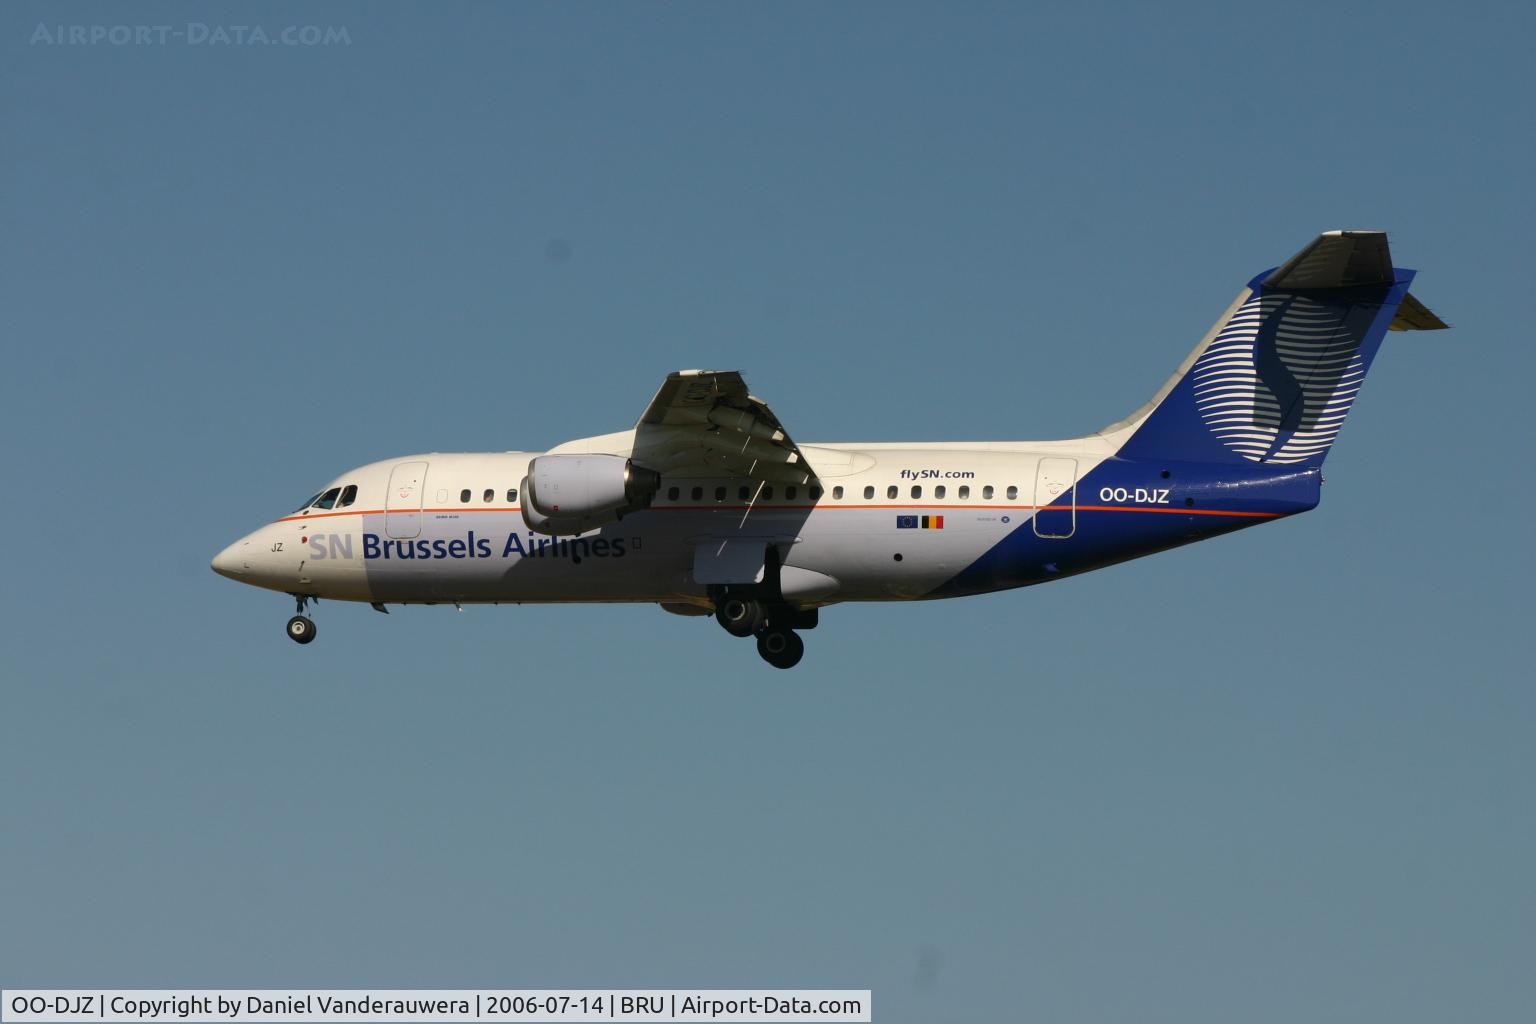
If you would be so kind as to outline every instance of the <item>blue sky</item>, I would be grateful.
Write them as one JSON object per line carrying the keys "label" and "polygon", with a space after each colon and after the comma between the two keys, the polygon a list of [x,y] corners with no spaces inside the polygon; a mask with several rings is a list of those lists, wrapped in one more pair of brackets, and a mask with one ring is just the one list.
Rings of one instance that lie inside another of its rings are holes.
{"label": "blue sky", "polygon": [[[1528,4],[914,5],[869,4],[11,5],[0,8],[0,297],[5,314],[6,668],[0,690],[0,983],[9,986],[871,987],[880,1022],[1021,1019],[1092,1021],[1512,1020],[1536,1003],[1536,747],[1531,665],[1528,258],[1536,158]],[[533,449],[630,425],[666,371],[687,366],[739,367],[800,440],[1046,438],[1090,432],[1144,401],[1251,276],[1334,227],[1381,227],[1453,332],[1390,337],[1328,463],[1323,505],[1309,515],[1046,587],[949,603],[829,609],[800,669],[778,674],[713,625],[644,607],[405,609],[389,616],[327,603],[308,649],[282,638],[287,600],[214,577],[211,554],[350,466],[419,450]],[[72,45],[38,40],[38,25],[187,25],[345,28],[347,46]]]}

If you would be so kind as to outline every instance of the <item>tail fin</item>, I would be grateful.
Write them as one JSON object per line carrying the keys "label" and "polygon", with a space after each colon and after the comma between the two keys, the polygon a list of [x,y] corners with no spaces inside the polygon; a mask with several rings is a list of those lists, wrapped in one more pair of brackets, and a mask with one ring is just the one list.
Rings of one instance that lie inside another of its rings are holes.
{"label": "tail fin", "polygon": [[1407,292],[1415,271],[1393,267],[1384,231],[1334,231],[1326,232],[1281,267],[1255,277],[1152,401],[1131,417],[1103,432],[1126,438],[1118,453],[1123,457],[1188,461],[1320,466],[1331,447],[1387,330],[1431,330],[1448,326]]}

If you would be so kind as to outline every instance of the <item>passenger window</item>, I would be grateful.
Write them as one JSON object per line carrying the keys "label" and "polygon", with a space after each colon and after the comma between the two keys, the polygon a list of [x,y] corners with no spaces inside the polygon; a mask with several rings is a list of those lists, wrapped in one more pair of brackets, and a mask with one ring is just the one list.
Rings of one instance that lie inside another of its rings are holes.
{"label": "passenger window", "polygon": [[679,487],[673,486],[668,489],[667,495],[668,500],[674,502],[678,500],[680,495]]}
{"label": "passenger window", "polygon": [[766,501],[770,501],[773,499],[774,493],[772,486],[764,486],[761,493],[762,500]]}
{"label": "passenger window", "polygon": [[946,495],[946,488],[942,485],[938,485],[935,489],[934,495],[936,499],[943,499]]}
{"label": "passenger window", "polygon": [[324,492],[314,503],[314,507],[327,510],[333,508],[340,493],[340,488],[333,488]]}
{"label": "passenger window", "polygon": [[898,496],[898,486],[892,485],[887,488],[887,499],[896,499]]}
{"label": "passenger window", "polygon": [[844,494],[844,488],[840,485],[834,487],[832,494],[834,500],[842,501]]}
{"label": "passenger window", "polygon": [[914,485],[911,489],[910,494],[912,499],[920,499],[922,496],[922,487],[919,485]]}
{"label": "passenger window", "polygon": [[865,500],[872,500],[875,496],[875,490],[873,486],[865,486],[863,494]]}
{"label": "passenger window", "polygon": [[471,491],[468,489],[462,489],[460,496],[461,503],[468,503],[471,499]]}
{"label": "passenger window", "polygon": [[750,488],[744,485],[738,489],[738,496],[739,500],[745,502],[750,499]]}
{"label": "passenger window", "polygon": [[516,488],[509,488],[506,493],[506,499],[508,503],[513,503],[517,501],[518,496],[518,492]]}
{"label": "passenger window", "polygon": [[985,485],[982,494],[984,500],[991,500],[994,496],[994,487],[991,485]]}
{"label": "passenger window", "polygon": [[959,489],[957,495],[959,500],[965,500],[969,498],[970,494],[970,489],[968,485],[962,485]]}
{"label": "passenger window", "polygon": [[343,490],[338,503],[337,507],[346,507],[352,505],[356,499],[358,489],[356,485],[348,485]]}
{"label": "passenger window", "polygon": [[721,502],[725,500],[727,492],[727,488],[724,486],[718,486],[714,492],[714,497],[717,502]]}
{"label": "passenger window", "polygon": [[1018,496],[1018,488],[1014,485],[1010,485],[1007,489],[1007,496],[1008,500],[1015,500]]}
{"label": "passenger window", "polygon": [[810,498],[813,502],[819,500],[822,494],[821,488],[817,487],[812,487],[810,490]]}
{"label": "passenger window", "polygon": [[702,487],[696,486],[691,489],[691,499],[695,501],[703,500],[703,491]]}
{"label": "passenger window", "polygon": [[483,493],[483,501],[486,503],[491,503],[494,499],[495,493],[494,489],[488,488]]}
{"label": "passenger window", "polygon": [[797,486],[787,486],[785,493],[785,500],[791,501],[796,499],[798,492]]}

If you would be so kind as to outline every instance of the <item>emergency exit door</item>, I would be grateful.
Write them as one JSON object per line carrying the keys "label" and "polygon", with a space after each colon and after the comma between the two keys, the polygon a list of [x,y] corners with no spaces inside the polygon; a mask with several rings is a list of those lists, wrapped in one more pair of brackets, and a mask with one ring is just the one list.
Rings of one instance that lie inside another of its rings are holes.
{"label": "emergency exit door", "polygon": [[1075,507],[1076,459],[1050,457],[1041,459],[1037,468],[1035,495],[1036,511],[1033,518],[1034,531],[1038,537],[1059,539],[1072,536],[1075,531]]}
{"label": "emergency exit door", "polygon": [[385,531],[388,537],[404,539],[415,538],[421,533],[423,500],[428,462],[416,461],[397,464],[392,470],[385,505]]}

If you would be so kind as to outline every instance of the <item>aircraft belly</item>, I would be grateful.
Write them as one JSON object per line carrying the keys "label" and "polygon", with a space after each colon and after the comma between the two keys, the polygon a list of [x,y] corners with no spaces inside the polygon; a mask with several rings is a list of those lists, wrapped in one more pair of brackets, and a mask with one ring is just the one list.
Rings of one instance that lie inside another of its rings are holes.
{"label": "aircraft belly", "polygon": [[705,588],[693,580],[694,552],[700,543],[715,539],[758,538],[783,552],[784,564],[829,576],[838,582],[830,600],[902,600],[927,596],[997,544],[1029,514],[1006,509],[945,506],[868,509],[845,505],[813,509],[761,508],[744,515],[740,509],[652,509],[576,537],[554,538],[530,532],[517,511],[426,512],[418,538],[389,539],[381,515],[364,515],[356,546],[370,600],[386,602],[499,602],[661,601],[703,597]]}
{"label": "aircraft belly", "polygon": [[1006,536],[1019,517],[996,509],[979,510],[937,505],[925,508],[871,509],[835,506],[812,516],[797,543],[786,556],[786,564],[832,575],[841,583],[836,600],[904,600],[924,596],[965,567]]}

